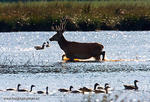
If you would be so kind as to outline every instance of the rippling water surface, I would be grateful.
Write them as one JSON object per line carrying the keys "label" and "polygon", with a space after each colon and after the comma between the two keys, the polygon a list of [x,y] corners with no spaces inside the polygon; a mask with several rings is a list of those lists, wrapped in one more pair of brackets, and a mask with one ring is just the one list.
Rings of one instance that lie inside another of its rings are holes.
{"label": "rippling water surface", "polygon": [[[124,100],[124,102],[128,101],[137,102],[137,101],[144,102],[150,102],[150,53],[150,32],[135,32],[103,31],[100,32],[65,32],[64,36],[68,40],[72,41],[85,42],[97,42],[101,43],[105,46],[104,50],[106,51],[106,58],[110,61],[101,62],[85,63],[81,62],[75,63],[65,63],[61,61],[61,57],[63,53],[59,46],[56,42],[50,42],[50,47],[40,51],[35,50],[34,47],[36,45],[42,45],[43,42],[48,40],[56,32],[18,32],[4,33],[0,33],[0,80],[1,78],[0,85],[0,93],[0,101],[6,101],[5,98],[13,98],[11,97],[20,98],[38,98],[32,101],[40,101],[44,102],[48,101],[55,102],[100,102],[103,100],[118,102]],[[78,89],[81,87],[86,86],[92,88],[95,83],[99,83],[103,86],[107,81],[113,89],[109,94],[97,94],[91,93],[85,94],[81,94],[61,93],[56,90],[62,88],[67,88],[71,85],[74,86],[74,89]],[[29,89],[32,84],[37,86],[33,89],[33,93],[29,93],[9,92],[5,91],[6,88],[15,88],[19,82],[21,84],[21,88],[25,88]],[[132,84],[135,79],[139,80],[138,87],[139,85],[139,91],[132,91],[124,90],[123,84]],[[40,95],[36,94],[36,90],[45,90],[46,85],[49,87],[49,95]],[[18,101],[23,101],[27,102],[32,100],[24,100],[18,99]]]}

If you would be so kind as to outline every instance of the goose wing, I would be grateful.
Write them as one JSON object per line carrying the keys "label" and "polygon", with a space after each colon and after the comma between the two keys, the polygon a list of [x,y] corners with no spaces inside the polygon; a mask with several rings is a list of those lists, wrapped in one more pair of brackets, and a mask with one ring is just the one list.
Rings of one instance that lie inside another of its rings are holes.
{"label": "goose wing", "polygon": [[73,90],[73,91],[70,92],[72,93],[81,93],[81,92],[77,90]]}
{"label": "goose wing", "polygon": [[34,46],[35,49],[38,50],[42,48],[41,46]]}
{"label": "goose wing", "polygon": [[58,89],[58,91],[63,92],[69,92],[69,90],[65,89]]}
{"label": "goose wing", "polygon": [[125,89],[136,89],[136,87],[132,85],[124,85]]}
{"label": "goose wing", "polygon": [[45,92],[41,91],[37,91],[38,94],[43,94]]}
{"label": "goose wing", "polygon": [[92,92],[92,89],[91,89],[84,87],[82,88],[81,88],[78,90],[85,92]]}
{"label": "goose wing", "polygon": [[95,93],[105,93],[105,90],[100,89],[98,90],[94,90]]}
{"label": "goose wing", "polygon": [[28,90],[24,89],[19,89],[18,92],[28,92]]}
{"label": "goose wing", "polygon": [[103,89],[105,88],[100,86],[98,87],[96,88],[98,89]]}
{"label": "goose wing", "polygon": [[6,91],[13,91],[17,90],[13,88],[10,88],[6,89]]}

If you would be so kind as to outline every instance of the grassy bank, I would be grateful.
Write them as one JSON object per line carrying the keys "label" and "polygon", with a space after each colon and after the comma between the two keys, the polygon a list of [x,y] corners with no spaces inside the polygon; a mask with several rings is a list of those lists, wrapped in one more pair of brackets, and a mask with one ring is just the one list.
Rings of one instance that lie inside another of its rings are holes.
{"label": "grassy bank", "polygon": [[70,18],[68,23],[66,27],[67,30],[73,30],[71,31],[78,30],[84,31],[105,30],[150,30],[150,1],[146,0],[140,1],[125,1],[114,0],[110,1],[96,1],[92,2],[88,1],[84,2],[79,2],[75,1],[69,2],[68,1],[60,2],[52,1],[54,2],[27,2],[21,3],[23,2],[13,3],[0,3],[0,31],[50,31],[53,24],[54,23],[59,23],[58,20],[59,19],[64,16],[68,16]]}

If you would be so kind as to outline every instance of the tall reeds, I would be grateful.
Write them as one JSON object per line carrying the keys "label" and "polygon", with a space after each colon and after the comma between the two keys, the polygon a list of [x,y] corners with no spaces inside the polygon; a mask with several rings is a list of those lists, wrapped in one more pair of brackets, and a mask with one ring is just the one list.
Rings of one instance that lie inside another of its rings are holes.
{"label": "tall reeds", "polygon": [[[67,30],[80,30],[84,31],[95,30],[149,30],[150,28],[145,29],[141,28],[145,26],[138,27],[133,29],[130,25],[131,21],[135,21],[135,25],[138,24],[145,24],[149,26],[150,18],[150,1],[145,0],[143,1],[137,1],[132,0],[130,1],[110,0],[108,1],[102,0],[100,1],[95,1],[93,2],[89,1],[81,2],[73,1],[71,2],[67,1],[39,2],[26,2],[4,3],[0,3],[0,31],[47,31],[51,30],[51,28],[52,24],[64,16],[68,16],[70,18],[69,22],[67,26]],[[125,24],[126,22],[128,26],[128,28],[124,28]]]}

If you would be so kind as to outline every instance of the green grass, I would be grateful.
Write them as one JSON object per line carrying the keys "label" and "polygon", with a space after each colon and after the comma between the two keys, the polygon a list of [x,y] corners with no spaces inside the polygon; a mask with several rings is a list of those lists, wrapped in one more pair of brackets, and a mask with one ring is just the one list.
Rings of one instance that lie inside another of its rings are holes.
{"label": "green grass", "polygon": [[[49,2],[28,2],[22,3],[24,2],[10,3],[0,3],[0,27],[3,23],[3,26],[0,31],[8,31],[33,30],[45,30],[43,31],[51,30],[50,27],[51,25],[52,27],[52,23],[61,18],[64,16],[68,16],[70,19],[70,21],[68,26],[72,26],[72,28],[67,27],[69,31],[70,30],[88,30],[115,29],[119,30],[116,28],[116,24],[118,28],[118,24],[119,25],[121,21],[132,18],[134,20],[133,18],[138,21],[141,17],[146,17],[146,20],[150,18],[150,1],[148,0],[142,0],[144,1],[136,0],[138,1],[132,0],[121,1],[119,0],[112,0],[108,1],[97,1],[89,2],[91,1],[80,2],[74,1],[70,2],[68,1],[60,2],[62,1],[56,2],[57,1]],[[84,25],[85,27],[82,26]]]}

